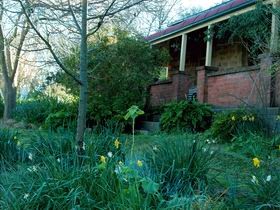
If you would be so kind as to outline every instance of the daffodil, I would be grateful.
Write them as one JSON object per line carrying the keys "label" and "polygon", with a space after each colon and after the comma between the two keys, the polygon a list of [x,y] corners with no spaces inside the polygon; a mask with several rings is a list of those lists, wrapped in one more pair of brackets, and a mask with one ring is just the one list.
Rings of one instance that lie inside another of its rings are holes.
{"label": "daffodil", "polygon": [[235,116],[232,116],[231,119],[233,121],[237,120],[236,119]]}
{"label": "daffodil", "polygon": [[271,174],[270,176],[269,174],[266,179],[267,182],[270,182],[272,178]]}
{"label": "daffodil", "polygon": [[113,153],[112,152],[108,152],[107,155],[110,159],[113,155]]}
{"label": "daffodil", "polygon": [[28,199],[29,195],[28,193],[25,193],[23,197],[24,199]]}
{"label": "daffodil", "polygon": [[253,159],[253,165],[257,168],[261,167],[260,166],[260,160],[256,157],[254,158]]}
{"label": "daffodil", "polygon": [[251,122],[254,122],[255,121],[255,117],[253,115],[250,119]]}
{"label": "daffodil", "polygon": [[242,117],[243,121],[247,121],[248,120],[247,116],[244,116]]}
{"label": "daffodil", "polygon": [[117,150],[119,148],[121,143],[118,138],[114,141],[114,145],[116,148]]}
{"label": "daffodil", "polygon": [[28,159],[33,160],[33,157],[32,153],[29,153],[28,155]]}
{"label": "daffodil", "polygon": [[257,184],[258,184],[258,178],[257,180],[256,176],[253,175],[251,181],[252,183]]}
{"label": "daffodil", "polygon": [[106,163],[106,157],[102,155],[100,157],[100,162],[102,163]]}
{"label": "daffodil", "polygon": [[140,167],[144,166],[143,165],[143,162],[140,160],[137,161],[137,166]]}

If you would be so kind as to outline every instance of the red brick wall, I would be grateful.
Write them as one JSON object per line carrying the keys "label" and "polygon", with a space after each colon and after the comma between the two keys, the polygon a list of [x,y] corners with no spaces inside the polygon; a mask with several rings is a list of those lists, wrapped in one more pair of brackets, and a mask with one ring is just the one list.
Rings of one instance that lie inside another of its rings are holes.
{"label": "red brick wall", "polygon": [[159,83],[151,85],[150,92],[150,106],[156,106],[161,105],[168,102],[176,100],[180,100],[185,98],[185,95],[188,89],[189,83],[187,77],[184,73],[180,73],[173,75],[171,79],[168,81],[159,82]]}
{"label": "red brick wall", "polygon": [[208,77],[208,103],[219,106],[231,107],[235,107],[245,103],[251,104],[249,105],[257,104],[256,92],[254,83],[257,79],[257,71],[252,71],[250,72],[241,72],[233,74],[228,74]]}
{"label": "red brick wall", "polygon": [[[233,69],[229,72],[230,71],[222,71],[207,73],[207,69],[204,67],[206,70],[201,69],[198,73],[198,100],[201,102],[206,102],[213,105],[217,106],[226,107],[236,107],[242,105],[249,105],[260,106],[262,105],[269,106],[270,102],[270,76],[261,70],[257,67],[250,67],[237,69]],[[203,72],[206,72],[204,79]]]}

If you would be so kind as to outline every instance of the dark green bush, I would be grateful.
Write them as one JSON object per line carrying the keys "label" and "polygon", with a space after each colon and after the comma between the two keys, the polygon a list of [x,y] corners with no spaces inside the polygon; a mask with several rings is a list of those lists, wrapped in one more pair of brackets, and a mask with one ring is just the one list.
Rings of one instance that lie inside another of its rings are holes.
{"label": "dark green bush", "polygon": [[54,113],[50,113],[46,119],[44,123],[44,127],[47,128],[55,129],[60,128],[68,128],[72,129],[75,127],[76,123],[76,113],[74,110],[73,112],[65,110],[61,110],[59,111]]}
{"label": "dark green bush", "polygon": [[[109,119],[115,118],[115,116],[123,116],[131,105],[136,105],[143,109],[146,101],[145,99],[148,95],[148,87],[159,74],[159,66],[165,65],[168,60],[168,55],[166,51],[155,48],[150,48],[149,44],[139,38],[131,36],[125,32],[118,31],[113,35],[116,42],[112,42],[107,35],[97,39],[95,43],[90,43],[89,50],[89,59],[89,69],[88,67],[89,83],[88,114],[89,119],[92,124],[102,124]],[[54,79],[59,82],[70,90],[71,94],[78,96],[79,92],[79,88],[73,80],[63,73],[58,73]],[[78,49],[74,49],[72,54],[67,57],[64,62],[73,72],[78,71],[76,67],[79,62]]]}
{"label": "dark green bush", "polygon": [[76,112],[77,112],[75,103],[71,103],[61,102],[54,98],[46,97],[40,97],[42,98],[37,98],[30,100],[21,101],[17,106],[13,113],[14,117],[17,121],[22,121],[39,125],[43,125],[44,128],[50,128],[55,129],[59,127],[69,128],[75,126],[76,116]]}
{"label": "dark green bush", "polygon": [[58,106],[57,101],[47,98],[45,99],[31,100],[27,100],[19,102],[13,114],[15,119],[18,121],[23,121],[29,123],[31,123],[42,124],[51,112],[56,110],[55,106]]}
{"label": "dark green bush", "polygon": [[234,136],[240,135],[248,133],[263,133],[265,128],[265,126],[262,120],[254,111],[242,109],[237,109],[237,110],[220,113],[217,114],[211,128],[211,133],[213,137],[218,139],[221,142],[231,142]]}
{"label": "dark green bush", "polygon": [[181,131],[191,130],[192,131],[204,131],[210,127],[213,113],[211,110],[210,106],[206,104],[202,104],[195,101],[190,102],[186,101],[181,101],[179,102],[172,102],[166,105],[165,106],[164,111],[160,119],[161,129],[166,132]]}

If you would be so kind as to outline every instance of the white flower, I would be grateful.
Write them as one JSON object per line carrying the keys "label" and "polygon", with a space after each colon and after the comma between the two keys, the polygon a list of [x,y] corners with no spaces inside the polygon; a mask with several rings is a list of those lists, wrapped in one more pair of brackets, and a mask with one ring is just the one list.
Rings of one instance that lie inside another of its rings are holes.
{"label": "white flower", "polygon": [[60,163],[61,162],[60,158],[57,158],[57,162]]}
{"label": "white flower", "polygon": [[193,140],[193,143],[196,143],[196,140]]}
{"label": "white flower", "polygon": [[110,159],[113,155],[112,152],[108,152],[107,155]]}
{"label": "white flower", "polygon": [[257,184],[258,184],[258,180],[257,180],[256,176],[253,175],[251,181],[252,183]]}
{"label": "white flower", "polygon": [[217,142],[214,140],[211,142],[214,144]]}
{"label": "white flower", "polygon": [[211,142],[208,138],[206,141],[209,145]]}
{"label": "white flower", "polygon": [[213,151],[211,151],[210,154],[211,155],[215,152]]}
{"label": "white flower", "polygon": [[83,144],[82,149],[85,150],[86,150],[86,145],[83,141]]}
{"label": "white flower", "polygon": [[271,175],[268,175],[266,179],[267,182],[270,182],[272,177]]}
{"label": "white flower", "polygon": [[33,158],[33,157],[32,153],[28,153],[28,157],[31,161]]}
{"label": "white flower", "polygon": [[29,167],[26,169],[30,172],[36,172],[37,171],[37,167],[35,166],[31,166],[33,167]]}
{"label": "white flower", "polygon": [[118,165],[115,169],[114,171],[116,174],[120,174],[122,171],[122,167]]}
{"label": "white flower", "polygon": [[203,148],[203,152],[206,152],[208,150],[205,148]]}
{"label": "white flower", "polygon": [[28,192],[27,194],[26,192],[23,197],[25,199],[27,199],[29,196]]}
{"label": "white flower", "polygon": [[152,149],[154,150],[152,151],[158,151],[158,149],[156,145],[155,146],[154,145]]}

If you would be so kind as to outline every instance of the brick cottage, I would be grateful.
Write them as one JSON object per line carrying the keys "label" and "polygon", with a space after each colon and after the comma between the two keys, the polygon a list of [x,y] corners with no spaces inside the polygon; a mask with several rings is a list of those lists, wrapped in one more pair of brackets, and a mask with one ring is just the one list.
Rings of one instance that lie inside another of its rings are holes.
{"label": "brick cottage", "polygon": [[[165,69],[166,77],[164,80],[160,80],[151,85],[150,92],[150,106],[157,106],[173,100],[181,100],[195,95],[199,101],[211,104],[217,107],[236,107],[241,105],[260,106],[280,106],[280,75],[272,75],[267,71],[276,59],[271,55],[278,50],[278,43],[279,23],[278,16],[271,14],[271,42],[270,51],[259,56],[259,62],[257,65],[251,61],[249,54],[242,43],[237,41],[229,43],[227,38],[219,39],[214,36],[211,29],[217,24],[224,23],[230,18],[235,15],[239,15],[255,9],[258,1],[254,0],[232,0],[189,17],[172,25],[165,29],[149,36],[147,39],[153,47],[166,48],[170,52],[171,59],[168,65]],[[274,7],[279,6],[279,0],[262,1]]]}

